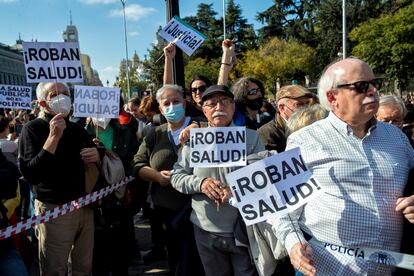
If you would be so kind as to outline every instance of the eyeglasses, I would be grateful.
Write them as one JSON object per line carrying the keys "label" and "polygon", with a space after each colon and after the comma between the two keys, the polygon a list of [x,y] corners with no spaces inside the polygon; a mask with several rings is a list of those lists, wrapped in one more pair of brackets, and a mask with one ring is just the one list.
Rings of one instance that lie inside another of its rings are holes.
{"label": "eyeglasses", "polygon": [[261,92],[260,88],[253,88],[247,91],[249,92],[246,94],[251,95],[256,95],[256,94]]}
{"label": "eyeglasses", "polygon": [[358,81],[353,83],[347,84],[341,84],[336,86],[336,88],[340,88],[349,87],[350,89],[354,89],[357,93],[362,94],[366,93],[368,90],[370,85],[374,86],[377,90],[381,89],[383,80],[380,78],[376,78],[369,81]]}
{"label": "eyeglasses", "polygon": [[208,101],[203,104],[203,107],[207,107],[211,109],[216,107],[218,103],[219,103],[225,107],[226,107],[234,103],[234,101],[232,99],[228,98],[220,98],[222,99]]}
{"label": "eyeglasses", "polygon": [[205,91],[207,87],[208,86],[203,85],[198,87],[193,87],[190,89],[192,93],[197,93],[197,91],[200,93],[206,92]]}

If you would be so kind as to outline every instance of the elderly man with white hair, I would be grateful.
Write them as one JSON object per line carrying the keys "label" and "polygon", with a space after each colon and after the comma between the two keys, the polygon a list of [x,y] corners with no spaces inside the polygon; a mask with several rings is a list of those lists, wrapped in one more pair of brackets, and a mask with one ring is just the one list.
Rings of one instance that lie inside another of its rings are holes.
{"label": "elderly man with white hair", "polygon": [[[85,195],[85,163],[92,163],[100,160],[100,156],[96,147],[84,128],[78,124],[70,122],[68,118],[71,108],[71,101],[69,87],[63,83],[40,83],[37,90],[37,99],[44,112],[44,116],[31,121],[24,126],[21,133],[19,145],[19,151],[20,169],[25,178],[32,184],[35,200],[35,210],[36,216],[40,214]],[[71,255],[73,275],[90,275],[92,271],[92,260],[94,229],[93,212],[91,208],[85,207],[36,226],[36,233],[39,243],[39,265],[41,275],[66,275],[69,255]]]}
{"label": "elderly man with white hair", "polygon": [[274,231],[289,253],[293,265],[300,272],[306,275],[390,275],[394,267],[366,260],[370,257],[374,259],[380,256],[364,256],[363,248],[371,248],[379,250],[399,251],[404,218],[414,224],[414,196],[403,197],[403,191],[407,181],[409,171],[414,165],[414,153],[407,138],[400,130],[389,124],[378,122],[374,116],[378,109],[379,96],[378,91],[381,86],[381,79],[376,78],[372,70],[368,64],[356,58],[348,58],[330,65],[323,73],[318,85],[318,92],[321,103],[330,110],[328,117],[298,131],[289,136],[286,149],[300,147],[303,158],[313,175],[318,180],[324,191],[318,198],[309,202],[291,214],[291,218],[285,217],[272,220]]}

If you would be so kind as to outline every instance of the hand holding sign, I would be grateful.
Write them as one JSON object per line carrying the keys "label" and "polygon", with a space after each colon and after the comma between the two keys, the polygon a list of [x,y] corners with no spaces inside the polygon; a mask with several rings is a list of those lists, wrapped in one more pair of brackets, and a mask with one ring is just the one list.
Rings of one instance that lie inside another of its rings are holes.
{"label": "hand holding sign", "polygon": [[176,51],[176,47],[175,43],[169,43],[165,48],[164,46],[163,52],[164,50],[164,54],[167,59],[173,59],[175,57]]}
{"label": "hand holding sign", "polygon": [[305,275],[316,275],[316,270],[314,266],[314,263],[312,259],[312,251],[311,247],[307,244],[302,245],[299,241],[292,247],[291,252],[289,252],[290,259],[292,264],[297,270]]}
{"label": "hand holding sign", "polygon": [[49,123],[50,128],[49,135],[50,137],[54,137],[59,139],[62,137],[64,129],[66,128],[66,123],[64,119],[66,115],[67,114],[61,113],[59,113],[53,117]]}

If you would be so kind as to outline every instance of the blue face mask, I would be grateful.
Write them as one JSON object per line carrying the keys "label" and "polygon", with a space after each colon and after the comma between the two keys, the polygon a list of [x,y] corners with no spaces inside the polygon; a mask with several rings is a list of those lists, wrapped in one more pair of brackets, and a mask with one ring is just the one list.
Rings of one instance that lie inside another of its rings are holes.
{"label": "blue face mask", "polygon": [[171,105],[167,107],[163,107],[163,114],[166,119],[170,122],[175,123],[179,122],[185,115],[185,111],[183,106],[182,103],[178,103],[180,104]]}

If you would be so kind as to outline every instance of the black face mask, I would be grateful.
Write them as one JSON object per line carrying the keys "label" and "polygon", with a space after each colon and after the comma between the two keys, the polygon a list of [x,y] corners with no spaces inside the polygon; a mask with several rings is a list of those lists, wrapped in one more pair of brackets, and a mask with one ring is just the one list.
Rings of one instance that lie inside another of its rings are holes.
{"label": "black face mask", "polygon": [[263,103],[263,98],[257,98],[252,100],[246,99],[246,103],[247,107],[248,107],[253,110],[258,110],[262,107]]}

